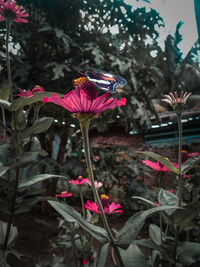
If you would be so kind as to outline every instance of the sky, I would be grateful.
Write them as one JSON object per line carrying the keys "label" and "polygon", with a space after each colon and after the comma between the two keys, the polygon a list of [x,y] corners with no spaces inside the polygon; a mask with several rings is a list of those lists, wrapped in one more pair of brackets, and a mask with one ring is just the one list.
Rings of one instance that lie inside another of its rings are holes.
{"label": "sky", "polygon": [[193,5],[194,0],[149,0],[150,4],[145,1],[146,0],[137,2],[134,0],[123,0],[128,4],[140,7],[145,6],[148,8],[152,8],[156,10],[164,20],[165,24],[165,28],[160,28],[160,38],[159,42],[161,47],[164,47],[164,41],[166,37],[169,33],[173,35],[176,29],[176,26],[179,21],[183,21],[184,23],[181,28],[180,32],[183,36],[183,39],[179,45],[180,49],[185,57],[189,51],[198,38],[197,29],[194,10],[194,3]]}

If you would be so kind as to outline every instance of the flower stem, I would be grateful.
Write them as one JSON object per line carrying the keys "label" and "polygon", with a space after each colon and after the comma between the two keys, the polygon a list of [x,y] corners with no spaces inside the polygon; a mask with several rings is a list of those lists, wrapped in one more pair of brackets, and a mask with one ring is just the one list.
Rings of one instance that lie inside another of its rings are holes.
{"label": "flower stem", "polygon": [[14,216],[15,204],[17,198],[17,194],[18,188],[20,177],[22,173],[22,171],[21,173],[19,167],[17,167],[16,172],[16,178],[15,182],[14,193],[13,197],[12,202],[10,213],[8,220],[8,222],[6,232],[3,248],[3,252],[4,251],[7,249],[7,245],[9,238],[11,227],[12,221]]}
{"label": "flower stem", "polygon": [[85,209],[84,204],[83,195],[81,189],[80,190],[80,197],[81,201],[82,211],[83,219],[87,218],[86,217]]}
{"label": "flower stem", "polygon": [[121,267],[124,267],[124,263],[123,262],[118,248],[115,243],[115,240],[113,236],[107,221],[102,205],[101,201],[99,197],[98,192],[95,186],[94,177],[92,167],[91,159],[90,155],[89,138],[88,134],[90,122],[91,119],[87,119],[83,120],[79,119],[79,121],[81,128],[83,138],[83,142],[85,155],[87,167],[89,178],[91,182],[93,192],[95,200],[99,208],[103,224],[104,227],[107,232],[108,236],[113,247],[115,251],[119,262]]}
{"label": "flower stem", "polygon": [[10,89],[10,99],[12,103],[14,102],[13,93],[12,83],[11,74],[10,60],[9,51],[9,38],[10,34],[11,22],[9,19],[6,19],[6,51],[7,65],[8,81]]}
{"label": "flower stem", "polygon": [[[183,187],[182,178],[181,170],[182,160],[182,114],[181,112],[177,112],[177,116],[178,128],[179,133],[178,150],[178,164],[179,162],[178,168],[179,172],[178,177],[178,206],[181,207],[182,205],[182,191]],[[180,230],[180,228],[178,227],[176,227],[175,232],[174,250],[174,260],[175,262],[173,266],[175,267],[176,265],[176,256],[178,241]]]}
{"label": "flower stem", "polygon": [[178,202],[179,200],[178,204],[180,208],[182,205],[182,186],[183,188],[182,179],[181,169],[182,159],[182,120],[181,122],[182,117],[182,113],[177,113],[178,128],[179,134],[179,138],[178,155],[178,160],[179,164],[178,168],[179,172],[178,179]]}

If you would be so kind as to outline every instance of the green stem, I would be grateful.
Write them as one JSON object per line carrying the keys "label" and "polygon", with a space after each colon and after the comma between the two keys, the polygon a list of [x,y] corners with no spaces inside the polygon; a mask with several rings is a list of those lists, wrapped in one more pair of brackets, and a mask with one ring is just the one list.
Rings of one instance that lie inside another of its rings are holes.
{"label": "green stem", "polygon": [[86,217],[86,216],[84,204],[83,195],[81,189],[80,190],[80,196],[82,209],[82,213],[84,220]]}
{"label": "green stem", "polygon": [[[178,164],[179,162],[178,168],[179,172],[178,177],[178,206],[181,207],[182,207],[182,194],[183,186],[181,170],[182,160],[182,114],[181,112],[177,112],[178,131],[179,133],[178,150]],[[174,262],[174,267],[176,266],[176,256],[178,241],[180,230],[180,228],[178,227],[176,227],[175,234],[174,251],[174,258],[175,264]]]}
{"label": "green stem", "polygon": [[179,200],[178,204],[180,208],[182,205],[182,190],[183,186],[182,179],[181,169],[182,161],[182,120],[181,122],[182,117],[182,113],[177,113],[178,128],[179,134],[179,138],[178,155],[178,160],[179,164],[178,168],[179,172],[178,179],[178,202]]}
{"label": "green stem", "polygon": [[3,252],[4,251],[7,249],[7,245],[9,238],[11,227],[12,222],[14,215],[16,199],[17,199],[17,194],[18,188],[20,177],[21,176],[19,167],[17,167],[16,172],[16,177],[14,191],[12,202],[10,213],[8,220],[8,222],[6,232],[3,248]]}
{"label": "green stem", "polygon": [[12,83],[11,74],[10,60],[9,51],[9,38],[10,34],[11,22],[9,19],[6,19],[6,51],[7,65],[8,81],[10,89],[10,99],[12,103],[14,102],[13,93]]}
{"label": "green stem", "polygon": [[119,262],[121,267],[124,267],[124,263],[123,262],[118,248],[115,243],[115,240],[113,236],[107,221],[102,205],[101,201],[99,197],[98,192],[95,186],[94,177],[92,167],[91,159],[90,155],[89,138],[88,134],[90,122],[90,119],[87,119],[83,120],[79,119],[80,124],[83,138],[83,142],[85,155],[87,166],[88,173],[91,183],[94,196],[94,197],[99,208],[102,220],[105,230],[106,230],[111,243],[115,251]]}

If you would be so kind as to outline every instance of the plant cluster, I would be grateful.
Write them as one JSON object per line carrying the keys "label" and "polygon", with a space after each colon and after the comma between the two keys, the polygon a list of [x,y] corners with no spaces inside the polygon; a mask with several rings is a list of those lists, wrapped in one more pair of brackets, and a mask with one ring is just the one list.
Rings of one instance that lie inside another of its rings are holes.
{"label": "plant cluster", "polygon": [[[58,238],[54,244],[55,248],[64,248],[70,255],[54,258],[53,266],[70,266],[69,257],[71,262],[75,262],[76,266],[97,267],[106,266],[108,255],[111,255],[113,266],[129,267],[172,266],[170,267],[190,265],[199,261],[200,242],[190,242],[190,235],[185,233],[193,229],[198,231],[197,220],[200,209],[199,200],[188,204],[184,203],[183,194],[184,176],[200,159],[199,153],[193,154],[182,152],[182,112],[190,93],[181,91],[180,97],[177,92],[165,95],[163,100],[171,105],[177,116],[179,134],[178,153],[178,163],[172,163],[166,158],[151,152],[132,151],[136,155],[145,155],[157,161],[153,162],[147,160],[142,162],[159,172],[171,172],[177,175],[178,181],[177,194],[172,190],[165,190],[160,188],[157,202],[141,197],[132,197],[150,205],[149,209],[137,212],[128,219],[120,229],[112,228],[109,224],[108,216],[116,216],[124,212],[121,204],[110,201],[110,197],[106,193],[111,193],[106,188],[105,181],[93,171],[89,139],[89,131],[92,120],[98,120],[102,112],[118,109],[122,115],[129,103],[126,98],[114,98],[118,93],[111,97],[110,92],[102,93],[100,85],[96,86],[92,79],[83,73],[74,81],[74,89],[64,95],[57,92],[46,92],[44,88],[38,85],[34,86],[32,90],[25,91],[21,89],[16,95],[13,89],[9,47],[11,26],[15,23],[27,23],[28,13],[14,1],[8,0],[0,0],[0,20],[6,23],[6,59],[8,84],[3,87],[0,102],[2,119],[1,124],[2,131],[0,148],[2,164],[0,168],[2,191],[5,197],[1,199],[2,213],[6,218],[0,221],[0,265],[8,267],[7,254],[13,254],[20,259],[15,242],[19,231],[13,224],[14,215],[23,213],[38,201],[48,202],[62,218],[59,223],[60,233]],[[64,173],[59,164],[52,167],[55,173],[42,173],[29,177],[29,166],[34,160],[39,167],[39,161],[48,154],[42,147],[42,138],[38,139],[38,134],[45,134],[53,122],[55,118],[41,116],[41,108],[48,105],[52,107],[56,105],[71,113],[71,121],[76,120],[80,127],[83,143],[84,162],[86,170],[87,179],[80,176],[76,179],[69,180],[67,176],[55,174],[59,170]],[[39,195],[41,188],[31,193],[26,189],[34,185],[51,179],[57,182],[57,178],[62,179],[67,183],[67,188],[74,186],[80,197],[81,211],[77,210],[68,203],[69,199],[73,198],[73,193],[65,190],[51,198]],[[126,28],[137,35],[138,29],[128,22],[134,21],[135,17],[140,20],[140,12],[132,13],[128,5],[122,4],[128,15],[125,19],[122,14],[120,29],[122,35],[126,35]],[[149,238],[139,240],[138,236],[147,219],[155,214],[159,214],[159,226],[155,224],[149,224]],[[110,24],[114,24],[115,18],[115,12],[119,12],[119,8],[112,10],[106,16]],[[92,199],[85,200],[83,194],[86,186],[90,186],[92,193]],[[69,39],[63,32],[56,30],[57,38],[63,38],[66,47]],[[155,34],[154,29],[144,27],[143,41],[148,33]],[[105,72],[106,77],[103,81],[110,84],[113,76]],[[90,28],[94,32],[100,30],[97,22]],[[45,29],[39,30],[40,34],[53,30],[47,25]],[[149,256],[143,253],[141,246],[149,248]],[[91,10],[85,10],[84,19],[87,20],[87,11],[90,16]],[[152,10],[146,19],[152,21]],[[105,6],[113,1],[101,1]],[[102,80],[102,71],[96,79]],[[37,19],[41,19],[43,11],[42,9]],[[37,263],[37,266],[46,266],[41,263]],[[100,14],[99,20],[106,15]],[[81,2],[75,0],[74,5]],[[115,1],[121,5],[123,1]],[[113,160],[122,160],[117,157]],[[83,50],[89,49],[89,45]],[[115,179],[118,185],[119,179]],[[71,44],[75,45],[70,38]],[[94,178],[98,176],[98,181]],[[156,23],[158,19],[156,14]]]}

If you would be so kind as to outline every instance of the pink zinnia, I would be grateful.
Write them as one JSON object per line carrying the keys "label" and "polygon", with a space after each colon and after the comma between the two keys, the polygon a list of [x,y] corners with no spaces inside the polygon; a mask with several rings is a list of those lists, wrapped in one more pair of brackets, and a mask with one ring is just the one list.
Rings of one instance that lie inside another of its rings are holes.
{"label": "pink zinnia", "polygon": [[26,14],[22,6],[17,6],[17,4],[15,1],[7,0],[7,2],[4,2],[4,0],[0,0],[0,21],[3,21],[7,19],[11,21],[13,21],[19,23],[25,23],[29,22],[23,17],[27,17],[29,16],[27,12]]}
{"label": "pink zinnia", "polygon": [[19,89],[20,93],[19,94],[15,94],[15,96],[18,96],[26,98],[33,96],[35,93],[41,93],[45,92],[45,89],[42,87],[38,85],[36,86],[31,90],[24,91],[21,89]]}
{"label": "pink zinnia", "polygon": [[[96,189],[97,188],[98,188],[102,186],[102,183],[100,182],[94,181]],[[86,183],[88,183],[91,188],[92,186],[91,181],[88,179],[87,179]]]}
{"label": "pink zinnia", "polygon": [[[142,162],[147,166],[148,166],[157,171],[162,172],[171,172],[171,170],[169,169],[161,163],[159,162],[152,162],[148,160],[143,160]],[[172,163],[176,168],[177,166],[177,164],[173,163]]]}
{"label": "pink zinnia", "polygon": [[[109,214],[107,215],[114,213],[123,213],[121,212],[123,211],[118,209],[122,207],[121,206],[120,204],[115,204],[113,201],[110,205],[108,201],[109,197],[105,195],[101,195],[101,201],[105,214]],[[100,212],[97,204],[93,202],[91,202],[88,200],[87,199],[87,203],[84,205],[86,209],[90,210],[96,213],[100,214]]]}
{"label": "pink zinnia", "polygon": [[193,157],[199,155],[199,153],[197,152],[192,153],[188,153],[188,151],[184,150],[182,150],[182,163],[183,163],[189,159],[191,157]]}
{"label": "pink zinnia", "polygon": [[78,179],[74,180],[70,180],[69,183],[77,185],[82,185],[88,182],[89,179],[85,178],[84,178],[81,176],[79,176]]}
{"label": "pink zinnia", "polygon": [[96,86],[92,83],[85,77],[81,77],[74,81],[76,86],[75,88],[76,89],[71,91],[62,98],[58,97],[57,94],[53,94],[50,98],[46,97],[43,98],[43,102],[51,102],[61,106],[73,113],[99,114],[106,110],[111,109],[113,109],[119,106],[122,106],[126,104],[126,100],[127,99],[123,98],[119,100],[112,98],[106,99],[108,98],[110,94],[106,93],[100,96],[98,96],[97,90]]}
{"label": "pink zinnia", "polygon": [[63,192],[60,193],[62,194],[57,194],[56,197],[72,197],[72,193],[67,193],[67,191],[63,191]]}

